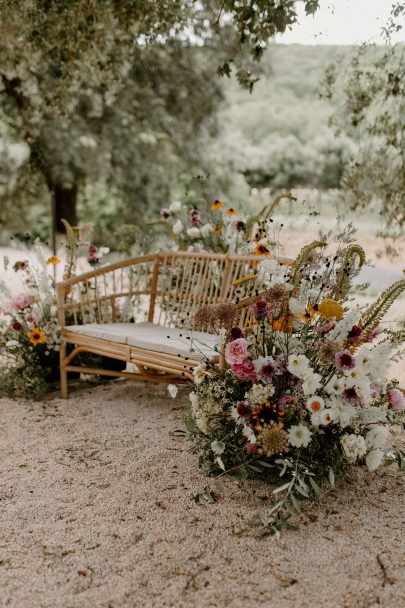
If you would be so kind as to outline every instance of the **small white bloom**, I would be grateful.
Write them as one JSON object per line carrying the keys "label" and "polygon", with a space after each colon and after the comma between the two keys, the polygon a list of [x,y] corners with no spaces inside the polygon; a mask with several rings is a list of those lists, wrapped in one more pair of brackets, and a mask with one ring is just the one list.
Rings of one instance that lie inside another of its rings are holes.
{"label": "small white bloom", "polygon": [[330,423],[334,421],[334,414],[330,407],[319,412],[320,424],[322,426],[326,426],[330,424]]}
{"label": "small white bloom", "polygon": [[175,201],[170,204],[169,209],[170,212],[173,213],[179,212],[182,208],[182,203],[179,201]]}
{"label": "small white bloom", "polygon": [[215,454],[219,456],[223,453],[225,449],[225,445],[223,442],[216,440],[214,440],[210,445],[213,452]]}
{"label": "small white bloom", "polygon": [[341,377],[333,376],[326,386],[325,389],[330,395],[341,395],[344,389],[344,379]]}
{"label": "small white bloom", "polygon": [[260,270],[267,274],[272,275],[278,273],[282,270],[284,271],[282,266],[274,259],[266,258],[260,264]]}
{"label": "small white bloom", "polygon": [[303,424],[298,424],[300,425],[291,426],[288,432],[288,439],[290,444],[294,447],[306,447],[310,444],[312,434],[308,427]]}
{"label": "small white bloom", "polygon": [[386,421],[386,412],[381,408],[377,406],[369,406],[371,407],[362,408],[359,413],[362,421],[365,424],[371,424],[379,422],[383,422]]}
{"label": "small white bloom", "polygon": [[372,428],[368,431],[365,437],[366,444],[368,449],[379,449],[384,447],[387,441],[389,433],[388,428],[382,425],[380,425]]}
{"label": "small white bloom", "polygon": [[255,444],[256,444],[256,436],[254,432],[250,427],[246,426],[245,426],[242,431],[243,434],[250,443]]}
{"label": "small white bloom", "polygon": [[315,427],[319,427],[321,424],[321,419],[320,412],[315,412],[311,415],[310,420],[311,418],[311,424]]}
{"label": "small white bloom", "polygon": [[174,224],[172,228],[172,230],[175,235],[179,235],[182,231],[183,229],[183,225],[181,221],[182,220],[177,220]]}
{"label": "small white bloom", "polygon": [[199,228],[195,227],[192,227],[187,229],[187,234],[190,238],[194,239],[199,238],[201,234]]}
{"label": "small white bloom", "polygon": [[190,401],[193,409],[197,409],[199,404],[199,398],[198,394],[194,391],[192,391],[189,396]]}
{"label": "small white bloom", "polygon": [[289,300],[289,308],[292,314],[297,317],[305,313],[306,308],[304,304],[297,299],[298,298],[291,297]]}
{"label": "small white bloom", "polygon": [[319,389],[321,385],[320,380],[321,382],[321,377],[320,375],[316,373],[312,373],[312,375],[307,376],[304,381],[302,387],[302,389],[305,395],[310,395],[314,393]]}
{"label": "small white bloom", "polygon": [[275,391],[275,387],[271,384],[264,384],[266,385],[258,384],[253,384],[249,391],[245,395],[246,400],[253,405],[256,405],[260,403],[265,403],[273,395]]}
{"label": "small white bloom", "polygon": [[354,463],[358,459],[364,457],[367,451],[366,443],[364,437],[354,434],[346,434],[341,437],[341,444],[344,454],[346,458],[350,463]]}
{"label": "small white bloom", "polygon": [[381,449],[375,449],[377,450],[373,450],[367,454],[365,459],[366,463],[367,466],[370,471],[375,471],[381,464],[383,459],[384,453]]}
{"label": "small white bloom", "polygon": [[205,415],[201,414],[195,418],[196,425],[199,430],[205,435],[209,435],[209,426],[208,419]]}
{"label": "small white bloom", "polygon": [[356,408],[350,404],[340,400],[336,399],[331,402],[331,411],[335,422],[340,425],[341,428],[345,428],[351,423],[352,419],[356,416],[358,412]]}
{"label": "small white bloom", "polygon": [[211,234],[213,227],[210,223],[208,223],[206,224],[200,228],[200,232],[202,236],[202,237],[206,238],[207,237]]}
{"label": "small white bloom", "polygon": [[178,390],[177,386],[172,384],[169,384],[167,387],[167,389],[171,397],[174,398],[177,396]]}
{"label": "small white bloom", "polygon": [[299,378],[303,379],[312,372],[311,367],[310,369],[309,361],[305,355],[292,354],[289,358],[287,366],[288,371],[289,371],[293,374]]}

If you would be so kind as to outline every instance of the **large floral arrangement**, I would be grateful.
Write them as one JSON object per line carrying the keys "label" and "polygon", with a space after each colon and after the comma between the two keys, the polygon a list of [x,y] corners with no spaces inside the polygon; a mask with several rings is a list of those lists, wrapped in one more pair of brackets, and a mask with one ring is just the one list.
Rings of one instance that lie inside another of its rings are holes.
{"label": "large floral arrangement", "polygon": [[204,203],[200,204],[190,201],[185,202],[177,201],[172,202],[168,207],[161,210],[159,220],[149,223],[153,226],[164,226],[169,247],[184,250],[199,250],[229,253],[262,255],[268,251],[269,232],[267,228],[266,220],[272,213],[282,199],[295,199],[289,192],[280,194],[256,214],[244,213],[220,200],[215,200],[208,204]]}
{"label": "large floral arrangement", "polygon": [[[300,500],[320,493],[325,484],[334,484],[336,478],[353,465],[366,465],[371,472],[393,459],[404,465],[404,452],[394,441],[394,433],[390,433],[405,411],[405,397],[396,380],[387,381],[387,371],[392,359],[400,355],[400,346],[404,339],[404,330],[382,330],[380,323],[389,306],[405,288],[405,280],[399,281],[383,292],[376,302],[364,310],[349,301],[353,278],[364,261],[364,252],[359,246],[351,244],[328,255],[325,243],[318,241],[304,248],[290,268],[283,266],[269,256],[261,264],[260,271],[267,282],[267,290],[238,304],[236,310],[249,309],[249,318],[243,327],[230,327],[222,330],[222,347],[227,364],[224,370],[207,362],[195,371],[195,388],[190,396],[191,410],[186,420],[194,452],[198,454],[200,465],[212,474],[252,477],[275,483],[270,507],[259,512],[254,521],[272,533],[278,531],[291,515],[300,513]],[[200,327],[209,316],[203,309],[196,316]]]}
{"label": "large floral arrangement", "polygon": [[[0,281],[0,393],[31,398],[40,398],[53,381],[59,378],[59,328],[57,318],[55,286],[57,271],[62,262],[58,256],[50,255],[45,245],[36,239],[31,243],[31,247],[21,247],[21,258],[11,265],[7,255],[3,259],[3,267],[6,272],[11,268],[17,274],[22,286],[19,293],[13,294],[5,280]],[[92,227],[88,224],[82,227],[72,227],[65,221],[67,235],[65,263],[59,278],[72,276],[76,272],[80,253],[85,250],[87,267],[98,265],[105,249],[96,247],[87,241]]]}

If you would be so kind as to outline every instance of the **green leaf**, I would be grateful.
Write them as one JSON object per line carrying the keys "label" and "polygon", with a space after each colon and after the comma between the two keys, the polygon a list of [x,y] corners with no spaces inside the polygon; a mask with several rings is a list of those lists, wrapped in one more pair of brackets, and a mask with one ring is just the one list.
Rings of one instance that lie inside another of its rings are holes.
{"label": "green leaf", "polygon": [[223,496],[227,496],[227,492],[224,484],[222,480],[218,479],[214,481],[219,491]]}
{"label": "green leaf", "polygon": [[271,464],[265,461],[259,460],[255,461],[262,466],[266,468],[274,468],[274,465]]}
{"label": "green leaf", "polygon": [[335,478],[334,473],[332,468],[330,468],[329,471],[329,475],[328,475],[330,484],[333,488],[335,484]]}
{"label": "green leaf", "polygon": [[272,494],[277,494],[287,489],[291,484],[291,482],[288,482],[280,486],[274,490],[273,490]]}
{"label": "green leaf", "polygon": [[308,492],[298,485],[295,489],[303,496],[306,498],[309,498],[309,496]]}
{"label": "green leaf", "polygon": [[252,470],[256,472],[261,473],[263,472],[261,468],[257,467],[256,466],[251,464],[247,464],[247,468],[248,467]]}
{"label": "green leaf", "polygon": [[321,490],[319,486],[312,477],[309,477],[309,482],[314,492],[317,496],[321,495]]}
{"label": "green leaf", "polygon": [[291,497],[291,501],[294,506],[294,507],[298,513],[301,513],[301,510],[299,502],[293,493],[292,495],[291,493],[290,499]]}

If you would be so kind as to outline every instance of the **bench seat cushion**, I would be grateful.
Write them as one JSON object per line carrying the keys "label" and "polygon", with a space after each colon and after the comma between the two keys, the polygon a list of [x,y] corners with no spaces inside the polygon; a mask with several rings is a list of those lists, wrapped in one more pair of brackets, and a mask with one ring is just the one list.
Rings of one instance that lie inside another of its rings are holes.
{"label": "bench seat cushion", "polygon": [[155,352],[159,352],[196,360],[200,360],[205,357],[213,361],[218,360],[218,353],[213,349],[218,341],[218,336],[203,332],[184,330],[173,328],[168,328],[148,322],[141,323],[122,323],[90,324],[70,326],[65,327],[65,331],[136,347]]}

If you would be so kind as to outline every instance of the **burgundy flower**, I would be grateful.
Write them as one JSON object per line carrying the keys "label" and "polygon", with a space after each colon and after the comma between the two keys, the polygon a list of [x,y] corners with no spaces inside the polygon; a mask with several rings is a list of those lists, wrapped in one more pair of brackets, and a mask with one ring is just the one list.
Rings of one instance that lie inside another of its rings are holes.
{"label": "burgundy flower", "polygon": [[272,357],[268,357],[267,359],[259,369],[258,368],[259,375],[263,380],[267,381],[271,380],[276,373],[278,369],[277,363]]}
{"label": "burgundy flower", "polygon": [[362,397],[358,394],[356,388],[354,387],[350,387],[352,388],[347,388],[343,391],[342,395],[344,399],[345,399],[350,403],[354,405],[359,405],[363,403],[363,401]]}
{"label": "burgundy flower", "polygon": [[228,333],[228,337],[230,341],[233,341],[244,337],[244,332],[238,327],[233,327]]}
{"label": "burgundy flower", "polygon": [[98,263],[99,262],[99,258],[97,254],[97,249],[95,245],[90,244],[88,249],[87,256],[87,261],[90,265],[94,265]]}
{"label": "burgundy flower", "polygon": [[257,320],[263,320],[267,318],[271,315],[271,309],[267,302],[263,299],[259,299],[251,308],[252,312]]}
{"label": "burgundy flower", "polygon": [[14,271],[24,270],[28,267],[29,263],[28,260],[18,260],[20,261],[16,261],[13,267]]}
{"label": "burgundy flower", "polygon": [[200,225],[201,217],[200,212],[196,209],[192,209],[189,215],[190,223],[193,227],[197,227]]}
{"label": "burgundy flower", "polygon": [[24,326],[20,321],[16,320],[14,320],[11,326],[14,331],[20,331],[22,330]]}
{"label": "burgundy flower", "polygon": [[254,365],[252,359],[248,356],[242,363],[238,364],[236,363],[232,364],[231,369],[234,374],[241,380],[252,380],[252,381],[256,380],[256,373]]}
{"label": "burgundy flower", "polygon": [[348,338],[352,343],[356,343],[359,342],[362,331],[362,328],[358,325],[354,325],[348,333]]}
{"label": "burgundy flower", "polygon": [[167,208],[162,208],[160,212],[160,218],[163,220],[167,220],[170,216],[170,210]]}
{"label": "burgundy flower", "polygon": [[245,231],[246,230],[246,226],[244,222],[239,220],[239,221],[236,222],[236,230],[239,232]]}
{"label": "burgundy flower", "polygon": [[258,449],[256,444],[250,443],[246,443],[245,445],[245,449],[249,454],[253,454],[257,453]]}
{"label": "burgundy flower", "polygon": [[246,419],[250,418],[252,411],[251,407],[250,406],[247,402],[243,401],[239,401],[236,406],[236,409],[239,416]]}
{"label": "burgundy flower", "polygon": [[335,363],[336,367],[340,370],[352,370],[355,366],[355,360],[349,351],[341,351],[335,354]]}

